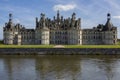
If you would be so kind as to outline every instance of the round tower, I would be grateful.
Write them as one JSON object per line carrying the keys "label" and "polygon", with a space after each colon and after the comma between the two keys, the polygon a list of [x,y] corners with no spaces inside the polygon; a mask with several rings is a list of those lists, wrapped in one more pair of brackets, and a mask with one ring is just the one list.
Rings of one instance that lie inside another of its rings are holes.
{"label": "round tower", "polygon": [[41,23],[41,27],[40,25],[41,28],[35,30],[35,39],[36,39],[35,43],[38,44],[43,44],[44,45],[49,44],[49,29],[46,24],[46,21],[45,14],[42,13],[41,15],[41,19],[39,23]]}
{"label": "round tower", "polygon": [[9,14],[9,22],[5,24],[4,31],[3,32],[4,40],[4,44],[13,44],[14,39],[13,28],[12,18],[12,14]]}
{"label": "round tower", "polygon": [[4,30],[3,37],[4,35],[4,44],[13,44],[13,33],[12,29],[8,29]]}

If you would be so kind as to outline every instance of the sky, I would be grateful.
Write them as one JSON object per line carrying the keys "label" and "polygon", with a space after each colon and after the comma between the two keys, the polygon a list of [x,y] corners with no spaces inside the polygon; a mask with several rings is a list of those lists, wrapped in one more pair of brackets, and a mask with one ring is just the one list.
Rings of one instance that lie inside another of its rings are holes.
{"label": "sky", "polygon": [[13,14],[13,19],[14,23],[19,23],[23,25],[27,28],[35,28],[35,17],[36,17],[40,18],[40,14],[43,13],[45,13],[46,17],[53,19],[53,16],[57,16],[56,15],[58,9],[60,11],[60,15],[62,15],[65,17],[63,18],[71,17],[72,13],[75,12],[77,18],[81,18],[82,21],[81,25],[82,29],[86,28],[90,28],[95,27],[99,24],[105,24],[107,19],[107,13],[111,13],[111,21],[115,27],[116,26],[118,29],[118,38],[120,38],[120,5],[120,0],[0,0],[0,39],[3,39],[3,28],[6,21],[7,23],[9,18],[8,14],[11,13]]}

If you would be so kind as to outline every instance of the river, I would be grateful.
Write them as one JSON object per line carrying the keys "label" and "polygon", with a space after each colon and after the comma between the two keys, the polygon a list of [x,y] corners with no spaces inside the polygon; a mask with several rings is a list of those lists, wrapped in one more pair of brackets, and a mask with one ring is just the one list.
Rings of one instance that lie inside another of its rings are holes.
{"label": "river", "polygon": [[27,56],[23,55],[15,56],[10,55],[6,56],[0,56],[0,80],[120,80],[120,56],[108,55],[71,55],[51,55],[31,56]]}

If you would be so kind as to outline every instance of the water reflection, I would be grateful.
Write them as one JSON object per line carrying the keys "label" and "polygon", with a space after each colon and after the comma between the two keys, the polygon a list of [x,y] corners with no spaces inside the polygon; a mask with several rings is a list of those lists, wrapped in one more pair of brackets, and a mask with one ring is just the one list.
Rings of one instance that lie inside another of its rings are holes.
{"label": "water reflection", "polygon": [[36,60],[36,68],[38,72],[41,76],[40,79],[44,80],[48,79],[46,80],[65,80],[63,79],[67,80],[71,80],[71,79],[73,80],[74,78],[77,74],[78,73],[80,72],[80,61],[79,57],[78,59],[74,57],[66,56],[53,56],[55,57],[50,56],[48,57],[43,57],[41,60],[40,58]]}
{"label": "water reflection", "polygon": [[120,78],[120,57],[118,56],[107,56],[109,55],[103,56],[100,55],[96,56],[86,56],[78,55],[64,56],[62,55],[50,56],[46,55],[48,56],[1,56],[0,59],[0,80],[119,80]]}

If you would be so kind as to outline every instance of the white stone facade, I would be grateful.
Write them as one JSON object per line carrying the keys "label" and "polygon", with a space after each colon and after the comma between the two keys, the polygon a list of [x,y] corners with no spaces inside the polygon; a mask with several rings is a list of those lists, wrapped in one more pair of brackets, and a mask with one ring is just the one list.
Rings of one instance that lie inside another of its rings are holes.
{"label": "white stone facade", "polygon": [[76,14],[74,13],[72,14],[72,18],[70,18],[64,19],[62,15],[61,18],[58,10],[57,17],[54,16],[53,20],[49,19],[50,18],[45,18],[45,14],[41,14],[41,17],[38,21],[38,18],[36,18],[36,28],[34,29],[27,29],[23,26],[19,24],[13,24],[12,20],[12,16],[10,13],[9,18],[9,22],[4,24],[6,25],[5,26],[3,31],[4,33],[4,44],[10,44],[27,45],[34,45],[32,44],[39,45],[48,45],[52,44],[57,45],[89,45],[97,45],[106,44],[104,45],[111,44],[116,44],[117,42],[117,28],[113,26],[111,22],[110,21],[110,14],[107,15],[108,17],[106,24],[104,25],[101,24],[96,27],[95,27],[92,29],[81,29],[81,20],[80,18],[76,19]]}

